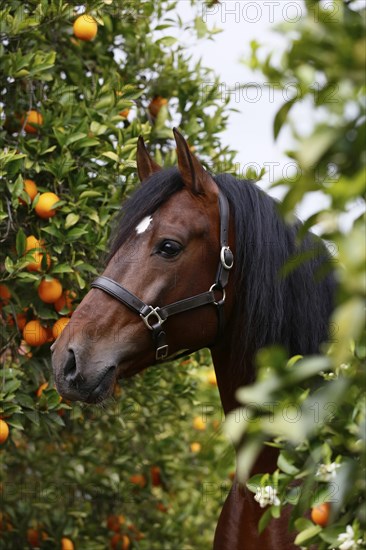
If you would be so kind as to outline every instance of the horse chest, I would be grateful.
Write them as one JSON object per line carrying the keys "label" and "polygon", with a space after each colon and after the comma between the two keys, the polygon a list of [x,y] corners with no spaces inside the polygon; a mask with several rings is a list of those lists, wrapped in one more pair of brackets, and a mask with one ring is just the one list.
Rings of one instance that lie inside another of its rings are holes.
{"label": "horse chest", "polygon": [[242,487],[235,481],[223,507],[216,530],[214,539],[213,550],[294,550],[299,547],[294,545],[295,533],[290,533],[287,529],[290,513],[290,509],[284,510],[281,516],[278,520],[272,520],[265,531],[259,536],[257,527],[260,518],[264,511],[254,502],[253,495],[248,489]]}

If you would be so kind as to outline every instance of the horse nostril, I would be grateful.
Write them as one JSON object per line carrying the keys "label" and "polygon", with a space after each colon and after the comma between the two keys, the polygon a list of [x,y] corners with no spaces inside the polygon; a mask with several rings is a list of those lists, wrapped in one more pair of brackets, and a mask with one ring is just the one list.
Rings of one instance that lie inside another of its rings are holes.
{"label": "horse nostril", "polygon": [[75,382],[78,377],[78,375],[76,361],[75,355],[72,349],[68,349],[68,357],[64,367],[64,371],[65,379],[69,382]]}

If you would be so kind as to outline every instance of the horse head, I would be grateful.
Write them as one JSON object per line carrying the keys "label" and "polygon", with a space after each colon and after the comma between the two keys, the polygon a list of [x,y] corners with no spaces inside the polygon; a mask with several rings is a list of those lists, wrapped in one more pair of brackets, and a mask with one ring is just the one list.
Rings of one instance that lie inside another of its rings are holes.
{"label": "horse head", "polygon": [[[228,243],[229,217],[227,200],[221,197],[216,183],[192,152],[181,134],[174,130],[177,149],[178,169],[162,169],[150,156],[141,137],[138,141],[137,156],[137,171],[142,184],[127,204],[105,271],[96,281],[73,314],[70,322],[52,347],[52,360],[57,390],[67,399],[98,403],[111,394],[118,378],[131,376],[181,350],[194,350],[208,346],[215,341],[219,324],[223,325],[223,313],[230,310],[231,295],[230,290],[225,304],[227,282],[233,259]],[[171,190],[168,197],[165,191],[168,186]]]}

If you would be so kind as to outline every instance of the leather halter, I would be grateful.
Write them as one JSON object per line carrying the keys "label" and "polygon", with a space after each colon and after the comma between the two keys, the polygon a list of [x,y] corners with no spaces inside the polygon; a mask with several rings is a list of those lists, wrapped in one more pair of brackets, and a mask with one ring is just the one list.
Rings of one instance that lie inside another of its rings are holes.
{"label": "leather halter", "polygon": [[[100,276],[91,283],[91,287],[100,289],[118,300],[139,315],[147,327],[151,331],[156,350],[155,356],[157,361],[167,359],[169,352],[166,335],[163,325],[170,316],[197,308],[205,305],[212,304],[216,306],[218,315],[218,339],[224,330],[224,306],[226,295],[225,290],[234,261],[234,256],[228,245],[229,215],[229,204],[225,195],[219,190],[220,226],[220,259],[215,281],[208,291],[170,304],[162,307],[155,307],[148,305],[131,292],[113,280],[104,276]],[[222,297],[218,301],[214,292],[222,292]],[[193,351],[186,351],[183,355]]]}

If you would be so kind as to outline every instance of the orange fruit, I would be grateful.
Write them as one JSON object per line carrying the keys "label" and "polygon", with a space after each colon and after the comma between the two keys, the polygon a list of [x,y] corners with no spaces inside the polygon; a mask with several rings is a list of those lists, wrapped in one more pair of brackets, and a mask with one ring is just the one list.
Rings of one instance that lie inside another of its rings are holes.
{"label": "orange fruit", "polygon": [[194,429],[198,431],[205,431],[206,429],[206,424],[203,420],[201,416],[198,416],[193,419],[193,423],[192,424]]}
{"label": "orange fruit", "polygon": [[32,346],[38,346],[42,345],[47,342],[48,336],[46,329],[42,326],[39,320],[30,320],[25,326],[23,330],[23,337],[26,343]]}
{"label": "orange fruit", "polygon": [[160,486],[162,484],[161,477],[161,471],[159,467],[157,466],[152,466],[150,469],[151,478],[151,482],[154,487]]}
{"label": "orange fruit", "polygon": [[11,297],[11,294],[7,286],[3,284],[0,284],[0,308],[2,304],[3,305],[7,305],[8,304]]}
{"label": "orange fruit", "polygon": [[41,194],[37,203],[35,207],[35,210],[38,216],[44,219],[52,217],[56,214],[56,210],[52,208],[54,204],[61,200],[55,193],[51,192],[46,192]]}
{"label": "orange fruit", "polygon": [[27,531],[27,538],[28,544],[32,547],[40,546],[39,545],[40,540],[39,542],[40,536],[39,538],[39,533],[36,529],[30,528]]}
{"label": "orange fruit", "polygon": [[157,117],[160,110],[162,106],[167,104],[169,100],[161,96],[157,95],[152,99],[148,107],[148,109],[150,113],[153,117]]}
{"label": "orange fruit", "polygon": [[26,313],[19,313],[17,314],[16,315],[16,322],[19,330],[22,331],[24,328],[27,322],[27,318]]}
{"label": "orange fruit", "polygon": [[47,268],[51,265],[51,259],[48,253],[47,254],[43,245],[43,241],[39,240],[33,235],[26,238],[26,252],[33,252],[32,254],[34,261],[29,262],[25,268],[29,271],[40,271],[42,267],[42,261],[44,256],[46,256]]}
{"label": "orange fruit", "polygon": [[26,252],[28,252],[28,251],[40,248],[40,249],[44,249],[44,245],[43,241],[37,239],[34,235],[31,235],[26,238]]}
{"label": "orange fruit", "polygon": [[62,293],[62,286],[59,280],[53,277],[52,280],[43,279],[38,287],[38,294],[41,300],[46,303],[53,303],[61,297]]}
{"label": "orange fruit", "polygon": [[130,482],[133,484],[137,485],[142,488],[145,487],[146,483],[146,477],[141,474],[135,474],[130,477]]}
{"label": "orange fruit", "polygon": [[116,533],[120,531],[121,526],[125,523],[125,519],[123,515],[110,515],[107,520],[107,528],[112,531],[116,532]]}
{"label": "orange fruit", "polygon": [[198,442],[192,442],[190,446],[191,452],[196,453],[200,452],[201,448],[201,444]]}
{"label": "orange fruit", "polygon": [[48,382],[43,382],[39,387],[36,392],[36,396],[40,398],[44,390],[48,388],[49,384]]}
{"label": "orange fruit", "polygon": [[207,379],[208,383],[213,386],[217,386],[217,382],[216,375],[214,370],[213,370],[208,374]]}
{"label": "orange fruit", "polygon": [[4,420],[0,419],[0,444],[3,444],[7,439],[9,435],[9,427],[7,423]]}
{"label": "orange fruit", "polygon": [[74,550],[74,545],[71,539],[67,538],[68,537],[63,537],[61,540],[61,550]]}
{"label": "orange fruit", "polygon": [[70,316],[74,308],[72,302],[74,301],[72,300],[76,298],[76,293],[72,291],[68,290],[67,290],[62,293],[62,294],[59,299],[54,302],[54,307],[57,312],[59,312],[64,309],[68,309],[70,313],[69,314]]}
{"label": "orange fruit", "polygon": [[130,112],[130,109],[127,108],[119,112],[119,116],[124,117],[122,118],[127,118]]}
{"label": "orange fruit", "polygon": [[83,14],[76,19],[73,24],[73,31],[75,36],[81,40],[86,41],[90,41],[94,39],[97,34],[98,29],[98,25],[95,19],[91,16],[87,14]]}
{"label": "orange fruit", "polygon": [[325,527],[328,524],[330,512],[330,503],[326,502],[312,508],[311,513],[311,518],[315,524]]}
{"label": "orange fruit", "polygon": [[162,502],[158,502],[156,505],[156,509],[162,512],[166,513],[168,509]]}
{"label": "orange fruit", "polygon": [[114,550],[128,550],[130,546],[130,540],[128,536],[123,534],[117,533],[112,537],[112,538],[110,542],[110,547]]}
{"label": "orange fruit", "polygon": [[23,125],[25,121],[25,124],[24,129],[26,133],[30,133],[33,134],[37,133],[38,129],[33,125],[36,124],[39,126],[43,126],[43,118],[42,114],[35,110],[31,110],[21,117],[21,124]]}
{"label": "orange fruit", "polygon": [[138,541],[144,539],[145,537],[145,535],[137,529],[135,525],[134,524],[130,524],[126,527],[134,534],[132,536],[134,540]]}
{"label": "orange fruit", "polygon": [[120,385],[116,384],[113,391],[113,396],[117,398],[118,398],[122,395],[122,391],[123,391]]}
{"label": "orange fruit", "polygon": [[[33,180],[29,179],[25,179],[24,182],[24,189],[25,193],[29,195],[31,202],[34,199],[38,192],[37,186],[35,182]],[[26,205],[25,201],[20,198],[19,197],[19,202]]]}
{"label": "orange fruit", "polygon": [[47,533],[33,528],[29,528],[27,531],[27,538],[28,544],[32,547],[38,547],[41,545],[42,541],[47,539],[48,537]]}
{"label": "orange fruit", "polygon": [[34,261],[27,264],[26,269],[29,271],[39,271],[43,268],[42,267],[43,258],[46,257],[47,270],[50,267],[51,263],[51,259],[49,254],[44,251],[45,252],[35,252],[33,258],[34,256]]}
{"label": "orange fruit", "polygon": [[68,317],[62,317],[56,321],[52,328],[52,333],[54,338],[57,339],[61,334],[70,320],[70,318]]}

